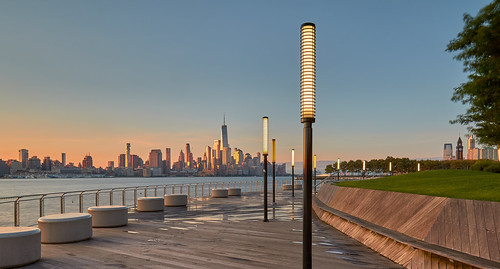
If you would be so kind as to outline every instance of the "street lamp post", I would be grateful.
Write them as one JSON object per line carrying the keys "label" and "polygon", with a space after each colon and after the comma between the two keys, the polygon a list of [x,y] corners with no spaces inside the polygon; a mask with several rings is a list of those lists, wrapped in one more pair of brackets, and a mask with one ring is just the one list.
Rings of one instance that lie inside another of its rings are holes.
{"label": "street lamp post", "polygon": [[392,162],[389,162],[389,175],[392,175]]}
{"label": "street lamp post", "polygon": [[263,166],[264,180],[264,222],[268,222],[268,215],[267,196],[267,165],[268,145],[269,136],[268,121],[268,117],[263,117],[263,150],[264,162]]}
{"label": "street lamp post", "polygon": [[303,140],[303,185],[304,189],[303,194],[303,268],[312,268],[312,160],[312,144],[313,140],[312,125],[315,121],[316,95],[316,56],[316,37],[315,24],[309,22],[301,25],[301,77],[300,81],[301,87],[301,99],[300,103],[301,107],[301,121],[304,125]]}
{"label": "street lamp post", "polygon": [[420,163],[418,163],[417,166],[417,172],[420,172]]}
{"label": "street lamp post", "polygon": [[314,193],[318,192],[317,191],[317,187],[316,189],[317,183],[316,184],[317,177],[316,169],[317,167],[317,162],[316,153],[314,156]]}
{"label": "street lamp post", "polygon": [[292,169],[292,183],[291,181],[292,185],[292,197],[294,197],[294,168],[295,164],[294,159],[294,149],[292,149],[292,159],[291,163]]}
{"label": "street lamp post", "polygon": [[362,174],[363,180],[365,177],[366,163],[365,159],[364,161],[363,159]]}
{"label": "street lamp post", "polygon": [[337,165],[338,177],[338,181],[340,181],[340,158],[338,158]]}
{"label": "street lamp post", "polygon": [[272,189],[273,197],[273,205],[275,205],[276,204],[275,199],[275,156],[276,150],[275,145],[276,139],[272,139],[272,147],[273,153],[272,158],[273,176],[272,185],[273,185]]}

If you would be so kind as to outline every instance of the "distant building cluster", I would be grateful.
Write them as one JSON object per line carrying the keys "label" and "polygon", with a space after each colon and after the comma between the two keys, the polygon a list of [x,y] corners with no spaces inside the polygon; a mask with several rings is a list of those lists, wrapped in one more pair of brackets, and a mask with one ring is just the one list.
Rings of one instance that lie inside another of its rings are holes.
{"label": "distant building cluster", "polygon": [[[224,121],[221,130],[221,140],[214,140],[212,147],[207,145],[202,156],[194,158],[189,142],[185,145],[185,150],[180,151],[176,162],[171,159],[171,148],[165,148],[164,155],[161,149],[152,149],[146,161],[137,155],[131,154],[131,143],[126,143],[125,153],[119,154],[116,165],[114,161],[109,161],[106,168],[95,168],[90,154],[85,155],[82,161],[77,165],[70,163],[66,164],[66,153],[62,153],[61,161],[53,160],[49,157],[44,157],[43,161],[36,156],[29,157],[28,149],[19,149],[19,160],[0,161],[0,178],[9,175],[13,177],[29,177],[34,176],[55,177],[84,175],[131,176],[153,177],[158,176],[260,176],[263,172],[263,164],[261,160],[261,155],[258,151],[255,156],[245,153],[239,148],[229,148],[227,126]],[[276,176],[286,175],[286,163],[276,165]],[[272,164],[268,163],[268,171],[272,170]]]}
{"label": "distant building cluster", "polygon": [[[480,160],[484,159],[487,160],[492,160],[499,161],[499,153],[500,149],[493,147],[477,148],[475,140],[473,136],[469,134],[467,144],[467,151],[466,160]],[[461,139],[459,136],[456,147],[455,156],[453,150],[453,145],[450,143],[445,143],[443,153],[443,160],[464,160],[464,150]]]}

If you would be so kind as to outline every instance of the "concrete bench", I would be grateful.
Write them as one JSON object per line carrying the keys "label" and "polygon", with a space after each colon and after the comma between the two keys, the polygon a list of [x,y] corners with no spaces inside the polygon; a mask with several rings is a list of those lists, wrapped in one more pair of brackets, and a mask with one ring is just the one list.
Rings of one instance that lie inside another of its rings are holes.
{"label": "concrete bench", "polygon": [[228,195],[231,196],[241,196],[241,188],[228,188]]}
{"label": "concrete bench", "polygon": [[172,194],[168,195],[164,195],[164,206],[166,207],[185,206],[187,205],[187,195],[183,194]]}
{"label": "concrete bench", "polygon": [[290,190],[292,190],[292,185],[290,184],[284,184],[281,186],[283,191]]}
{"label": "concrete bench", "polygon": [[164,211],[164,198],[162,197],[139,197],[137,201],[137,211],[142,212]]}
{"label": "concrete bench", "polygon": [[0,268],[6,268],[22,266],[33,263],[39,260],[41,256],[41,236],[40,229],[31,227],[0,227]]}
{"label": "concrete bench", "polygon": [[212,189],[212,198],[227,198],[228,196],[228,189]]}
{"label": "concrete bench", "polygon": [[92,237],[92,215],[85,213],[66,213],[64,214],[47,215],[38,219],[38,226],[41,232],[41,243],[67,243],[80,241],[88,239]]}
{"label": "concrete bench", "polygon": [[128,224],[128,208],[125,206],[113,205],[108,206],[96,206],[88,208],[88,212],[92,217],[92,227],[115,227],[124,226]]}

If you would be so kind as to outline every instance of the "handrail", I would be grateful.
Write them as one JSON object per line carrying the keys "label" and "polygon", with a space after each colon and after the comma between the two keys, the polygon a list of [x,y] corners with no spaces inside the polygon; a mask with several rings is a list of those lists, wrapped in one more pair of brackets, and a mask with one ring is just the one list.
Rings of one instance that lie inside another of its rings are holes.
{"label": "handrail", "polygon": [[[135,208],[137,205],[137,198],[141,195],[148,196],[148,190],[154,190],[154,195],[157,196],[159,192],[158,189],[163,189],[163,195],[167,194],[167,188],[171,187],[171,193],[174,194],[177,186],[181,194],[185,191],[184,185],[187,185],[187,193],[188,198],[204,197],[211,194],[212,187],[217,188],[220,184],[223,189],[225,184],[229,188],[232,182],[233,187],[239,184],[241,189],[242,182],[231,181],[231,182],[209,182],[191,183],[171,184],[134,186],[119,188],[108,188],[84,190],[60,192],[51,192],[47,193],[23,195],[6,197],[0,197],[0,205],[13,203],[14,211],[13,222],[14,226],[21,226],[21,202],[38,201],[38,214],[42,218],[45,214],[45,210],[48,203],[47,200],[59,199],[59,209],[60,213],[75,211],[83,213],[84,209],[84,203],[91,201],[92,199],[88,200],[89,196],[95,195],[95,201],[89,203],[98,206],[100,203],[100,194],[107,194],[109,191],[109,204],[113,206],[114,200],[113,196],[115,191],[121,190],[122,200],[122,205]],[[258,191],[258,185],[260,182],[261,191],[264,183],[260,180],[243,182],[244,188],[243,192],[247,192],[247,183],[250,187],[250,191],[253,191],[252,184],[255,184],[255,191]],[[127,200],[126,195],[127,191],[134,191],[133,197],[129,199],[129,204],[133,200],[133,204],[127,205]],[[79,207],[75,208],[76,204],[72,206],[66,207],[66,201],[76,201]],[[52,206],[50,207],[52,212],[57,209]],[[201,196],[199,196],[199,189],[198,184],[201,188]],[[208,187],[208,192],[205,191],[206,187]],[[26,217],[26,212],[22,217]],[[193,184],[195,189],[191,188]]]}

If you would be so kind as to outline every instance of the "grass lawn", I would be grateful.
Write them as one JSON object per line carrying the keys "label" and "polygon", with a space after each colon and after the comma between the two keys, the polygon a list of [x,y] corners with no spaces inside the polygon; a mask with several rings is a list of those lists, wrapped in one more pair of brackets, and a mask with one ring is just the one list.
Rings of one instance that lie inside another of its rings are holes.
{"label": "grass lawn", "polygon": [[500,202],[500,173],[494,173],[466,170],[435,170],[433,171],[426,171],[362,181],[354,181],[337,183],[338,186],[372,189],[399,192],[419,194],[454,198],[491,201]]}

